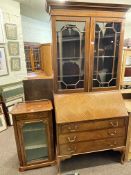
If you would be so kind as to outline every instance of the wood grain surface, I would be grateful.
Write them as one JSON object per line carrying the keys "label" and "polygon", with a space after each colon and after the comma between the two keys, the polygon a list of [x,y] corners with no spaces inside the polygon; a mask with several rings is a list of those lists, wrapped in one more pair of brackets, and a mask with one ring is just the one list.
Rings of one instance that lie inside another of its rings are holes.
{"label": "wood grain surface", "polygon": [[128,116],[128,114],[125,106],[124,101],[120,92],[118,91],[112,91],[107,93],[105,92],[99,92],[87,93],[84,92],[82,93],[64,94],[60,95],[56,94],[54,96],[55,110],[56,114],[56,122],[59,123],[64,123],[81,121],[92,120],[109,118],[120,117]]}
{"label": "wood grain surface", "polygon": [[29,102],[19,103],[15,105],[11,112],[13,115],[18,114],[30,113],[35,112],[45,111],[49,111],[53,109],[51,101],[47,100],[42,100],[44,101],[35,101]]}

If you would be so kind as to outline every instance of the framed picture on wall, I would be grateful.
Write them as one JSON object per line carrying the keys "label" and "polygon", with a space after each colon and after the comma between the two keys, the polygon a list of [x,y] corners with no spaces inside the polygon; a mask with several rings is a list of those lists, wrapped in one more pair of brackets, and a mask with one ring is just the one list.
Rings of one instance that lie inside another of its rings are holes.
{"label": "framed picture on wall", "polygon": [[14,99],[11,101],[6,103],[6,104],[8,111],[9,117],[10,125],[13,125],[13,121],[11,111],[15,104],[22,102],[23,102],[23,98],[21,96],[20,98]]}
{"label": "framed picture on wall", "polygon": [[18,57],[12,57],[11,60],[11,70],[14,71],[19,71],[21,69],[20,58]]}
{"label": "framed picture on wall", "polygon": [[1,8],[0,11],[0,43],[5,43],[4,33],[3,20],[3,14]]}
{"label": "framed picture on wall", "polygon": [[5,52],[5,48],[4,47],[0,47],[0,76],[3,76],[8,74],[8,70],[6,58]]}
{"label": "framed picture on wall", "polygon": [[19,54],[19,42],[8,42],[8,48],[10,57],[11,56],[18,56]]}
{"label": "framed picture on wall", "polygon": [[17,40],[17,28],[16,24],[10,24],[6,23],[5,26],[6,38],[9,40]]}
{"label": "framed picture on wall", "polygon": [[0,132],[8,128],[7,127],[7,126],[5,118],[2,107],[2,104],[0,104]]}

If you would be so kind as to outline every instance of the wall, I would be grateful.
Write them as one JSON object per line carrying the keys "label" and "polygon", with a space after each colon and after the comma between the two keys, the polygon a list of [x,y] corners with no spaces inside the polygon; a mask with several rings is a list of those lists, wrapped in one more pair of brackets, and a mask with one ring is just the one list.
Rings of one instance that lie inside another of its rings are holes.
{"label": "wall", "polygon": [[131,12],[128,12],[126,15],[125,27],[125,31],[124,38],[131,38]]}
{"label": "wall", "polygon": [[[38,20],[34,19],[24,16],[22,16],[22,24],[23,36],[24,42],[30,42],[47,43],[51,43],[52,39],[51,32],[51,26],[50,21],[48,22],[44,22],[44,19],[43,22]],[[127,18],[126,17],[125,27],[125,31],[124,38],[128,38],[131,37],[131,12],[128,12],[126,16]],[[88,2],[94,2],[97,0],[91,0]],[[115,1],[113,1],[113,3],[116,2],[114,3],[118,2],[117,0]],[[104,2],[106,3],[110,2],[108,1],[108,0]],[[99,2],[103,2],[100,0],[99,0]]]}
{"label": "wall", "polygon": [[0,77],[0,85],[9,84],[7,83],[12,83],[20,81],[25,78],[27,74],[26,71],[25,57],[24,52],[23,38],[21,22],[20,8],[20,4],[17,2],[10,0],[0,0],[0,9],[2,10],[3,14],[3,23],[12,23],[17,25],[17,34],[20,50],[20,55],[19,55],[21,62],[21,70],[19,71],[11,71],[11,66],[10,62],[11,58],[9,55],[7,45],[8,47],[8,42],[5,36],[5,44],[4,44],[6,52],[7,63],[8,65],[9,75],[4,76]]}
{"label": "wall", "polygon": [[24,16],[22,16],[22,22],[23,36],[24,42],[31,42],[46,43],[50,43],[51,41],[51,29],[50,22],[44,22],[37,20]]}

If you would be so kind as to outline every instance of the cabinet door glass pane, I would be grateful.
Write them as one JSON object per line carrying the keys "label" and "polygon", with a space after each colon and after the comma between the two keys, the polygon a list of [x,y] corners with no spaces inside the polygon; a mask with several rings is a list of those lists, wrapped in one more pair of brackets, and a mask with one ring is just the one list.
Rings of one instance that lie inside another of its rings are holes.
{"label": "cabinet door glass pane", "polygon": [[94,57],[94,61],[93,80],[93,87],[101,87],[99,88],[105,87],[109,87],[116,86],[117,75],[118,61],[119,45],[120,41],[120,37],[121,23],[115,22],[107,22],[109,23],[101,22],[96,22],[95,29],[95,40]]}
{"label": "cabinet door glass pane", "polygon": [[85,22],[80,22],[62,21],[58,21],[56,22],[57,40],[57,65],[58,71],[57,69],[58,75],[57,76],[58,81],[57,83],[58,89],[71,89],[84,88],[84,71],[85,51]]}
{"label": "cabinet door glass pane", "polygon": [[23,133],[24,145],[26,156],[26,161],[28,162],[38,160],[48,159],[48,144],[47,137],[46,124],[45,124],[42,122],[36,122],[34,123],[28,123],[23,126]]}

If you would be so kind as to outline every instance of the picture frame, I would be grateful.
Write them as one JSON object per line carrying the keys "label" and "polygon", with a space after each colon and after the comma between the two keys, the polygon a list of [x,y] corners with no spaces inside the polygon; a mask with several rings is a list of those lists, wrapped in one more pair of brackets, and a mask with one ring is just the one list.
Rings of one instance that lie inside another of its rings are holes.
{"label": "picture frame", "polygon": [[16,105],[18,103],[23,102],[24,99],[21,97],[19,98],[17,98],[7,103],[6,104],[8,110],[9,118],[10,126],[13,125],[13,121],[11,112],[13,107],[15,106],[13,105]]}
{"label": "picture frame", "polygon": [[6,23],[5,25],[5,29],[6,37],[8,40],[17,40],[17,25],[15,24]]}
{"label": "picture frame", "polygon": [[0,76],[8,75],[8,69],[6,57],[5,52],[5,48],[4,47],[0,47]]}
{"label": "picture frame", "polygon": [[12,57],[11,60],[11,70],[14,71],[19,71],[21,68],[20,57]]}
{"label": "picture frame", "polygon": [[19,42],[13,42],[9,41],[8,44],[9,57],[10,56],[19,56]]}
{"label": "picture frame", "polygon": [[1,8],[0,11],[0,42],[1,44],[5,43],[5,38],[4,31],[3,18],[3,14]]}
{"label": "picture frame", "polygon": [[4,114],[2,106],[2,104],[0,104],[0,132],[8,128],[7,127],[7,126]]}

